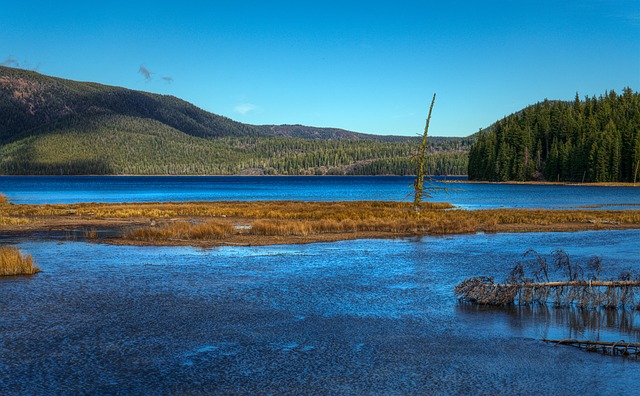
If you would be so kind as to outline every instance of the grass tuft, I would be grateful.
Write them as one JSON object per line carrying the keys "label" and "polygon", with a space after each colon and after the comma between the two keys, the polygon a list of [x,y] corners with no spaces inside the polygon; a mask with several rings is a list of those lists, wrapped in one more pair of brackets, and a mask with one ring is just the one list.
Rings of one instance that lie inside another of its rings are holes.
{"label": "grass tuft", "polygon": [[0,247],[0,276],[25,275],[31,275],[40,272],[40,269],[35,265],[34,265],[32,257],[28,254],[24,254],[18,249],[14,247],[6,247]]}

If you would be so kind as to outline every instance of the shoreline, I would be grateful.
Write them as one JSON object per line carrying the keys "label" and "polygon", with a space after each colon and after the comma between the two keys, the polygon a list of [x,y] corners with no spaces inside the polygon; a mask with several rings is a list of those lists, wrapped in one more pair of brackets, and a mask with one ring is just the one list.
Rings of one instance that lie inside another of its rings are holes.
{"label": "shoreline", "polygon": [[459,183],[478,184],[501,185],[539,185],[543,186],[547,185],[552,186],[568,186],[591,187],[640,187],[640,182],[636,183],[628,182],[587,182],[583,183],[577,182],[563,182],[541,181],[506,181],[502,182],[467,180],[447,180],[443,183]]}
{"label": "shoreline", "polygon": [[[211,175],[207,174],[181,174],[177,175],[159,174],[84,174],[80,175],[0,175],[0,178],[7,177],[11,178],[18,177],[82,177],[103,177],[114,178],[121,177],[125,178],[132,177],[174,177],[178,178],[183,177],[209,177],[218,178],[231,177],[254,178],[276,178],[280,177],[285,178],[310,177],[318,178],[331,177],[342,177],[346,178],[357,177],[372,177],[370,178],[382,177],[415,178],[415,175],[399,175],[391,174],[369,175],[303,175],[268,175],[264,174],[260,175],[250,174]],[[631,182],[576,182],[532,181],[493,181],[461,179],[467,175],[432,175],[424,177],[427,182],[431,177],[434,181],[447,184],[467,184],[508,185],[572,186],[587,187],[640,187],[640,181],[635,183]]]}

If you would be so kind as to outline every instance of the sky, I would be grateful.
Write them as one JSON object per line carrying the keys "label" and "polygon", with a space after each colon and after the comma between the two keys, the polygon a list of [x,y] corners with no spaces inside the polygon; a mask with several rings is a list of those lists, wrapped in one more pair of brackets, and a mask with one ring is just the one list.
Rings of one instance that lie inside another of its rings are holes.
{"label": "sky", "polygon": [[299,124],[322,127],[334,127],[365,133],[414,136],[422,134],[431,97],[438,93],[428,134],[440,136],[467,136],[524,107],[546,99],[573,100],[577,92],[582,98],[628,87],[640,91],[640,0],[591,0],[375,1],[340,0],[167,2],[159,1],[62,2],[33,0],[4,2],[0,14],[0,65],[34,70],[50,76],[87,81],[176,96],[210,112],[249,124]]}

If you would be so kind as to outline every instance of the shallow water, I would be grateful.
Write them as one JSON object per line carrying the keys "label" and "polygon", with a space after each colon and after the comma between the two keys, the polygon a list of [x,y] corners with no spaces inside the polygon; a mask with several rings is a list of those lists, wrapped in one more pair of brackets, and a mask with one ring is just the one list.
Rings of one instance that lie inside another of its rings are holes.
{"label": "shallow water", "polygon": [[486,275],[501,279],[528,247],[545,254],[562,247],[578,262],[606,250],[603,264],[609,277],[629,268],[640,269],[639,230],[570,233],[473,235],[392,240],[362,240],[293,246],[227,247],[206,250],[186,247],[125,247],[60,241],[12,241],[33,256],[44,272],[32,277],[0,279],[0,394],[123,394],[355,394],[626,394],[640,385],[640,363],[543,343],[540,338],[583,334],[615,340],[639,341],[640,317],[632,310],[623,317],[587,317],[574,311],[522,307],[485,310],[458,303],[451,289],[469,276]]}
{"label": "shallow water", "polygon": [[[229,200],[251,201],[274,200],[298,200],[305,201],[372,200],[409,201],[412,197],[413,177],[383,176],[368,177],[354,176],[244,177],[236,176],[197,177],[179,176],[152,177],[100,176],[46,176],[40,177],[0,176],[0,191],[6,195],[11,202],[36,204],[51,203],[102,202],[206,201]],[[626,187],[478,184],[464,182],[462,178],[454,178],[458,183],[444,183],[441,177],[429,186],[443,188],[433,192],[432,202],[449,202],[461,208],[476,209],[505,207],[514,208],[543,208],[562,209],[575,208],[640,209],[640,192],[640,188]]]}

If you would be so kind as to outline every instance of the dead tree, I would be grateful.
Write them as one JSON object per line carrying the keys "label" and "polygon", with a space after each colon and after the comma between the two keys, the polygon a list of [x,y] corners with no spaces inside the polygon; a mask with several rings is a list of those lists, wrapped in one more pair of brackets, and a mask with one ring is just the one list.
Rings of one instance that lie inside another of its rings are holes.
{"label": "dead tree", "polygon": [[549,265],[543,257],[533,250],[527,250],[525,257],[533,252],[536,256],[534,260],[529,266],[534,269],[533,277],[526,277],[524,264],[519,261],[503,283],[497,283],[491,278],[486,276],[469,278],[457,285],[454,290],[460,300],[482,305],[541,304],[551,303],[557,306],[576,306],[580,308],[631,308],[640,309],[640,277],[627,273],[622,274],[618,279],[601,280],[601,260],[595,256],[589,262],[589,267],[594,273],[591,277],[585,278],[583,269],[577,263],[572,263],[567,253],[561,249],[553,252],[556,268],[564,273],[569,279],[554,281],[550,280]]}
{"label": "dead tree", "polygon": [[424,181],[425,175],[424,168],[426,157],[428,131],[432,112],[436,96],[436,93],[434,93],[427,118],[420,149],[416,157],[417,164],[416,179],[414,183],[414,210],[419,213],[420,207],[424,193]]}

